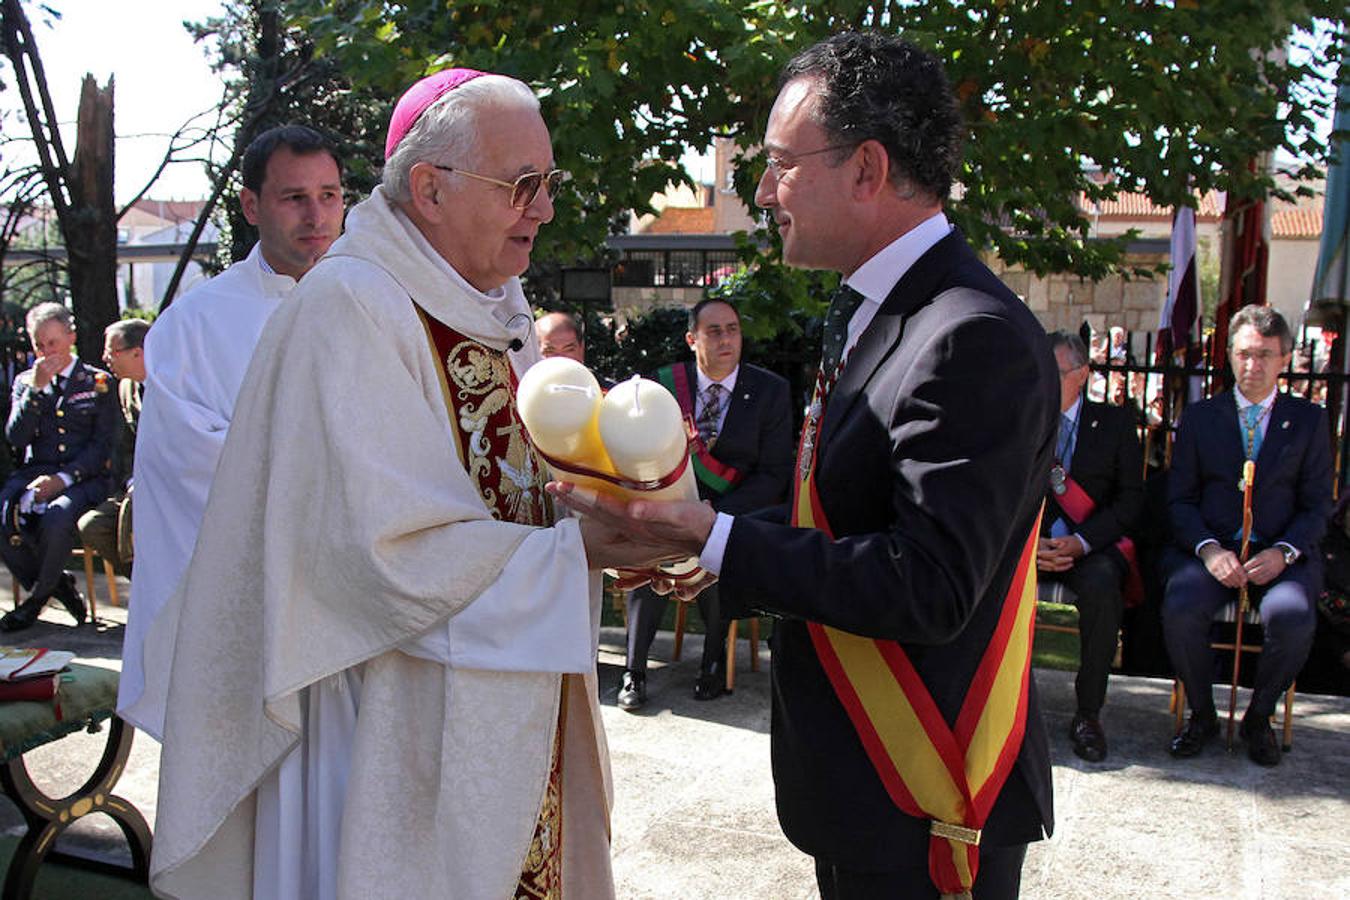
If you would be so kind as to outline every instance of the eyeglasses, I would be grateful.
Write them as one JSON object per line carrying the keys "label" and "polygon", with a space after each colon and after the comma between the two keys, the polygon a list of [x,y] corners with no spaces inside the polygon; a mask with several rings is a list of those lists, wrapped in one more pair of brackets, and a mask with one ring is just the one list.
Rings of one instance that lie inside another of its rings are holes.
{"label": "eyeglasses", "polygon": [[1239,362],[1256,362],[1264,365],[1280,355],[1270,350],[1251,351],[1245,350],[1238,350],[1232,354]]}
{"label": "eyeglasses", "polygon": [[858,144],[852,143],[834,145],[802,153],[778,155],[769,155],[766,159],[768,169],[772,171],[776,179],[780,178],[785,170],[793,167],[797,160],[808,157],[833,151],[855,148]]}
{"label": "eyeglasses", "polygon": [[478,174],[462,169],[443,165],[433,164],[434,168],[450,173],[454,173],[507,188],[511,190],[510,204],[513,208],[522,210],[530,206],[536,198],[542,185],[545,186],[550,199],[555,198],[567,177],[567,173],[557,168],[548,172],[528,172],[510,182]]}

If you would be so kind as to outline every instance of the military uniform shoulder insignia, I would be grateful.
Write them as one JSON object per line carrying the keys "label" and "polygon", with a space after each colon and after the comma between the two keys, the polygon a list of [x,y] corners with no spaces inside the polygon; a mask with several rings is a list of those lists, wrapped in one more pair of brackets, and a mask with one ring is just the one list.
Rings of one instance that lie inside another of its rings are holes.
{"label": "military uniform shoulder insignia", "polygon": [[108,392],[109,388],[109,378],[108,374],[100,370],[94,371],[94,389],[96,393],[103,394]]}

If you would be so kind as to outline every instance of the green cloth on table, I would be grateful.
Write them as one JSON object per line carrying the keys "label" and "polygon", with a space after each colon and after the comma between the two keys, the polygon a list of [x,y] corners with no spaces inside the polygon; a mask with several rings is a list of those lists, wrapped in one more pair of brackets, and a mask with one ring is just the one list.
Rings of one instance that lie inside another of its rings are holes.
{"label": "green cloth on table", "polygon": [[0,752],[7,763],[29,751],[115,714],[119,676],[116,670],[72,662],[69,672],[62,673],[56,699],[61,711],[61,720],[57,719],[56,704],[51,701],[18,701],[0,702]]}

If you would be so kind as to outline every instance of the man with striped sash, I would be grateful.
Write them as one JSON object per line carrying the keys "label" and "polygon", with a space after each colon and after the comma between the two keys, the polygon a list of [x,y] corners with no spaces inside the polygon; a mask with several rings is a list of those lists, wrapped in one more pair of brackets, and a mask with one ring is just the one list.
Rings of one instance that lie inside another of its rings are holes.
{"label": "man with striped sash", "polygon": [[694,504],[608,503],[554,487],[572,505],[631,524],[635,538],[660,538],[695,553],[746,606],[780,616],[774,627],[772,757],[780,823],[791,842],[813,857],[823,898],[1015,897],[1026,845],[1052,828],[1049,752],[1029,671],[1037,525],[1055,444],[1058,376],[1044,332],[1024,305],[986,268],[941,212],[961,160],[963,127],[952,90],[935,58],[897,38],[847,32],[808,49],[789,63],[764,136],[768,165],[755,198],[777,223],[789,265],[841,272],[845,283],[826,317],[823,361],[799,446],[792,504],[766,513],[731,517]]}
{"label": "man with striped sash", "polygon": [[[708,298],[691,308],[686,339],[695,360],[665,366],[655,376],[676,398],[686,418],[698,433],[691,457],[700,496],[716,510],[738,515],[780,503],[787,497],[792,461],[791,412],[787,380],[762,368],[743,362],[739,313],[725,300]],[[628,594],[628,639],[626,665],[616,703],[630,712],[643,706],[646,699],[646,670],[649,649],[669,601],[644,585]],[[722,612],[721,587],[714,584],[699,593],[697,600],[706,631],[699,675],[693,692],[697,700],[712,700],[725,693],[726,637],[731,619]]]}

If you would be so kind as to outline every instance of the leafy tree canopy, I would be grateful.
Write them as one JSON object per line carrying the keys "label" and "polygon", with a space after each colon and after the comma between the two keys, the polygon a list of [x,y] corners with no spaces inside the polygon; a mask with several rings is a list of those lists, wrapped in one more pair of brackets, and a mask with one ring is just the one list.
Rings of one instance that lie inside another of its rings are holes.
{"label": "leafy tree canopy", "polygon": [[[392,99],[418,76],[459,64],[516,76],[538,89],[559,165],[573,172],[573,195],[543,234],[536,256],[565,263],[594,260],[630,210],[646,211],[651,194],[686,177],[677,163],[685,147],[705,148],[714,134],[732,135],[741,150],[734,184],[748,203],[763,164],[756,148],[776,92],[776,73],[791,54],[842,28],[875,28],[900,33],[944,58],[970,127],[962,191],[949,213],[973,240],[1038,273],[1068,271],[1095,278],[1125,269],[1124,241],[1089,241],[1091,203],[1135,190],[1164,205],[1191,203],[1192,190],[1221,189],[1247,196],[1276,189],[1269,173],[1250,171],[1249,162],[1269,151],[1297,161],[1293,175],[1312,176],[1325,148],[1311,130],[1315,118],[1327,115],[1335,96],[1330,76],[1343,53],[1345,6],[1335,0],[1174,0],[950,0],[946,2],[827,0],[807,4],[751,0],[651,0],[447,3],[442,0],[280,0],[285,20],[358,90]],[[768,271],[777,291],[806,303],[808,279]]]}

